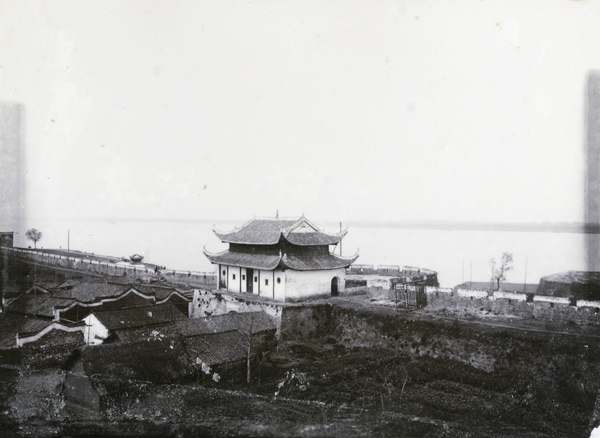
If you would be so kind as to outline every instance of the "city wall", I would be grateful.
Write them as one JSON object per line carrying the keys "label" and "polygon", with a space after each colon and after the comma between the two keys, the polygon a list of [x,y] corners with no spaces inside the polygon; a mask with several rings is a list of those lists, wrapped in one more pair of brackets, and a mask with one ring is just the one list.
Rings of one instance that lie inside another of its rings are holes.
{"label": "city wall", "polygon": [[[68,256],[63,256],[17,248],[10,248],[2,247],[0,251],[13,256],[30,261],[35,261],[41,264],[71,269],[114,277],[126,277],[146,282],[158,278],[153,269],[147,267],[143,264],[121,263],[109,263],[81,257]],[[216,273],[210,272],[182,271],[168,269],[160,270],[160,275],[169,283],[176,285],[185,285],[195,287],[211,288],[216,286]]]}
{"label": "city wall", "polygon": [[579,300],[567,297],[558,297],[500,291],[491,292],[480,290],[455,289],[435,287],[427,287],[427,310],[442,312],[459,316],[481,316],[482,313],[487,314],[521,318],[526,319],[542,319],[556,322],[580,324],[600,324],[600,301]]}
{"label": "city wall", "polygon": [[437,272],[429,269],[411,266],[389,265],[377,265],[379,266],[364,264],[352,264],[346,271],[346,275],[353,276],[370,276],[377,275],[382,276],[404,278],[408,280],[425,282],[428,285],[438,285]]}
{"label": "city wall", "polygon": [[331,304],[300,304],[280,303],[262,299],[254,299],[248,297],[225,293],[202,290],[194,290],[190,318],[201,318],[213,315],[225,314],[233,311],[241,313],[263,311],[273,318],[277,331],[277,338],[283,340],[299,338],[308,338],[320,336],[327,332],[331,321]]}

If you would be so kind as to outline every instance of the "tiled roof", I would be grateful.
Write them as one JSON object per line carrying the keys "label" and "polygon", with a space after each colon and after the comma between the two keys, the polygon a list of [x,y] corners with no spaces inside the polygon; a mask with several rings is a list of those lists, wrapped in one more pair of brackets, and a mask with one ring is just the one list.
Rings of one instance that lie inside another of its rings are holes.
{"label": "tiled roof", "polygon": [[290,255],[284,254],[283,256],[275,255],[252,254],[232,252],[228,250],[218,254],[213,254],[203,251],[211,263],[257,269],[272,270],[278,267],[302,271],[335,269],[349,267],[358,257],[358,255],[350,257],[341,257],[333,254]]}
{"label": "tiled roof", "polygon": [[187,316],[170,303],[166,303],[149,306],[137,307],[120,310],[93,312],[96,317],[107,329],[114,330],[126,328],[133,328],[167,323],[178,320],[187,319]]}
{"label": "tiled roof", "polygon": [[295,224],[298,220],[282,219],[252,219],[240,228],[228,233],[220,233],[215,230],[215,234],[224,242],[230,243],[253,244],[265,245],[278,243],[281,237],[282,231]]}
{"label": "tiled roof", "polygon": [[194,371],[181,340],[177,338],[162,340],[155,340],[124,344],[119,343],[87,347],[82,350],[80,360],[83,366],[84,372],[94,380],[104,385],[108,393],[125,389],[136,382],[150,382],[158,384],[171,382],[190,374]]}
{"label": "tiled roof", "polygon": [[[304,217],[297,219],[281,219],[277,218],[265,219],[252,219],[240,228],[228,233],[222,233],[215,230],[215,233],[222,242],[229,243],[263,245],[273,245],[279,243],[280,239],[283,237],[291,243],[304,246],[315,245],[328,245],[337,243],[343,238],[346,233],[334,234],[326,233],[320,230]],[[293,231],[302,229],[302,232]]]}
{"label": "tiled roof", "polygon": [[54,293],[53,296],[67,298],[71,298],[83,303],[88,303],[96,301],[103,298],[116,297],[121,295],[130,289],[130,287],[126,285],[88,282],[84,282],[76,285],[69,289],[59,290]]}
{"label": "tiled roof", "polygon": [[121,342],[126,343],[130,343],[140,341],[165,340],[179,335],[179,331],[177,327],[174,323],[168,323],[168,324],[146,327],[121,329],[115,330],[115,333]]}
{"label": "tiled roof", "polygon": [[16,316],[5,316],[0,319],[0,349],[16,348],[16,335],[19,333],[37,333],[50,325],[54,322],[50,320],[45,320]]}
{"label": "tiled roof", "polygon": [[327,245],[332,245],[340,242],[347,232],[342,232],[344,233],[334,235],[321,232],[290,232],[284,235],[284,237],[287,241],[295,245],[304,246]]}
{"label": "tiled roof", "polygon": [[213,316],[205,318],[178,320],[172,323],[163,325],[137,328],[131,328],[114,330],[121,342],[134,342],[142,340],[163,339],[179,335],[186,337],[204,334],[209,334],[220,333],[235,330],[247,333],[252,329],[252,333],[255,334],[271,330],[276,330],[276,326],[271,318],[263,312],[256,312],[242,313],[233,312],[226,314]]}
{"label": "tiled roof", "polygon": [[286,267],[290,269],[301,271],[334,269],[341,268],[345,268],[349,266],[358,258],[358,254],[351,257],[341,257],[330,253],[325,255],[312,255],[308,256],[286,255],[282,258],[282,264]]}
{"label": "tiled roof", "polygon": [[67,280],[55,287],[55,289],[66,289],[71,288],[83,282],[83,280],[71,279],[69,279]]}
{"label": "tiled roof", "polygon": [[271,270],[275,269],[279,264],[281,260],[281,256],[277,255],[252,254],[244,253],[232,252],[228,250],[218,254],[212,254],[205,250],[204,253],[211,263],[216,264],[222,264],[226,265],[244,267],[256,269]]}
{"label": "tiled roof", "polygon": [[270,330],[275,330],[276,326],[271,318],[263,312],[252,312],[244,313],[230,312],[230,313],[203,318],[183,320],[175,323],[180,333],[185,336],[191,336],[200,334],[215,333],[237,330],[244,332],[248,332],[252,327],[252,333],[254,334]]}
{"label": "tiled roof", "polygon": [[8,312],[48,317],[54,317],[54,307],[67,306],[71,304],[75,301],[69,298],[65,298],[44,294],[27,294],[19,297],[11,302],[7,307]]}
{"label": "tiled roof", "polygon": [[154,296],[159,301],[163,300],[167,298],[175,292],[181,293],[181,291],[171,287],[146,285],[139,284],[131,287],[143,294],[148,295]]}
{"label": "tiled roof", "polygon": [[206,334],[190,337],[183,338],[184,344],[192,364],[200,369],[202,363],[211,366],[233,362],[245,359],[247,354],[246,338],[239,331],[229,331],[212,334]]}

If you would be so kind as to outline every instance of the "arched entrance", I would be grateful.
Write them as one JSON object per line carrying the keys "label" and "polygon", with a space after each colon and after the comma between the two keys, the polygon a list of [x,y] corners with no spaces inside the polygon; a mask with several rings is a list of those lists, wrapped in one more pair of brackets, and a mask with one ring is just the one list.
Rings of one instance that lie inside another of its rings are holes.
{"label": "arched entrance", "polygon": [[331,295],[334,296],[338,296],[339,292],[339,288],[338,279],[337,277],[333,277],[331,281]]}

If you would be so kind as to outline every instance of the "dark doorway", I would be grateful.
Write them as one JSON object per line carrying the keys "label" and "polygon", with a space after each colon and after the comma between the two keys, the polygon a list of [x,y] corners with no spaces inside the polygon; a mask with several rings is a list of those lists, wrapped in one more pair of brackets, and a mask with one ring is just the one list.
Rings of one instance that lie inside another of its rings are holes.
{"label": "dark doorway", "polygon": [[246,268],[246,289],[247,293],[253,293],[253,282],[254,274],[253,269]]}
{"label": "dark doorway", "polygon": [[338,296],[338,278],[336,277],[334,277],[331,282],[331,295],[334,296]]}
{"label": "dark doorway", "polygon": [[226,281],[227,276],[226,271],[225,269],[220,268],[219,273],[219,288],[221,289],[225,289],[227,288]]}

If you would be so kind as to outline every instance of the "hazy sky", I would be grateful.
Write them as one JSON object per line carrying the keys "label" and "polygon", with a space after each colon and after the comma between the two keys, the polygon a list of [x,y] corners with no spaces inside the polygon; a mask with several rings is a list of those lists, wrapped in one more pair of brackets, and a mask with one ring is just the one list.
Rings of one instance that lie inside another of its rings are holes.
{"label": "hazy sky", "polygon": [[600,2],[544,0],[534,1],[225,1],[44,1],[4,0],[0,2],[0,101],[24,103],[24,164],[28,218],[230,218],[243,221],[254,215],[305,215],[318,221],[458,220],[463,221],[582,221],[584,205],[585,136],[584,129],[585,79],[590,70],[600,68]]}

